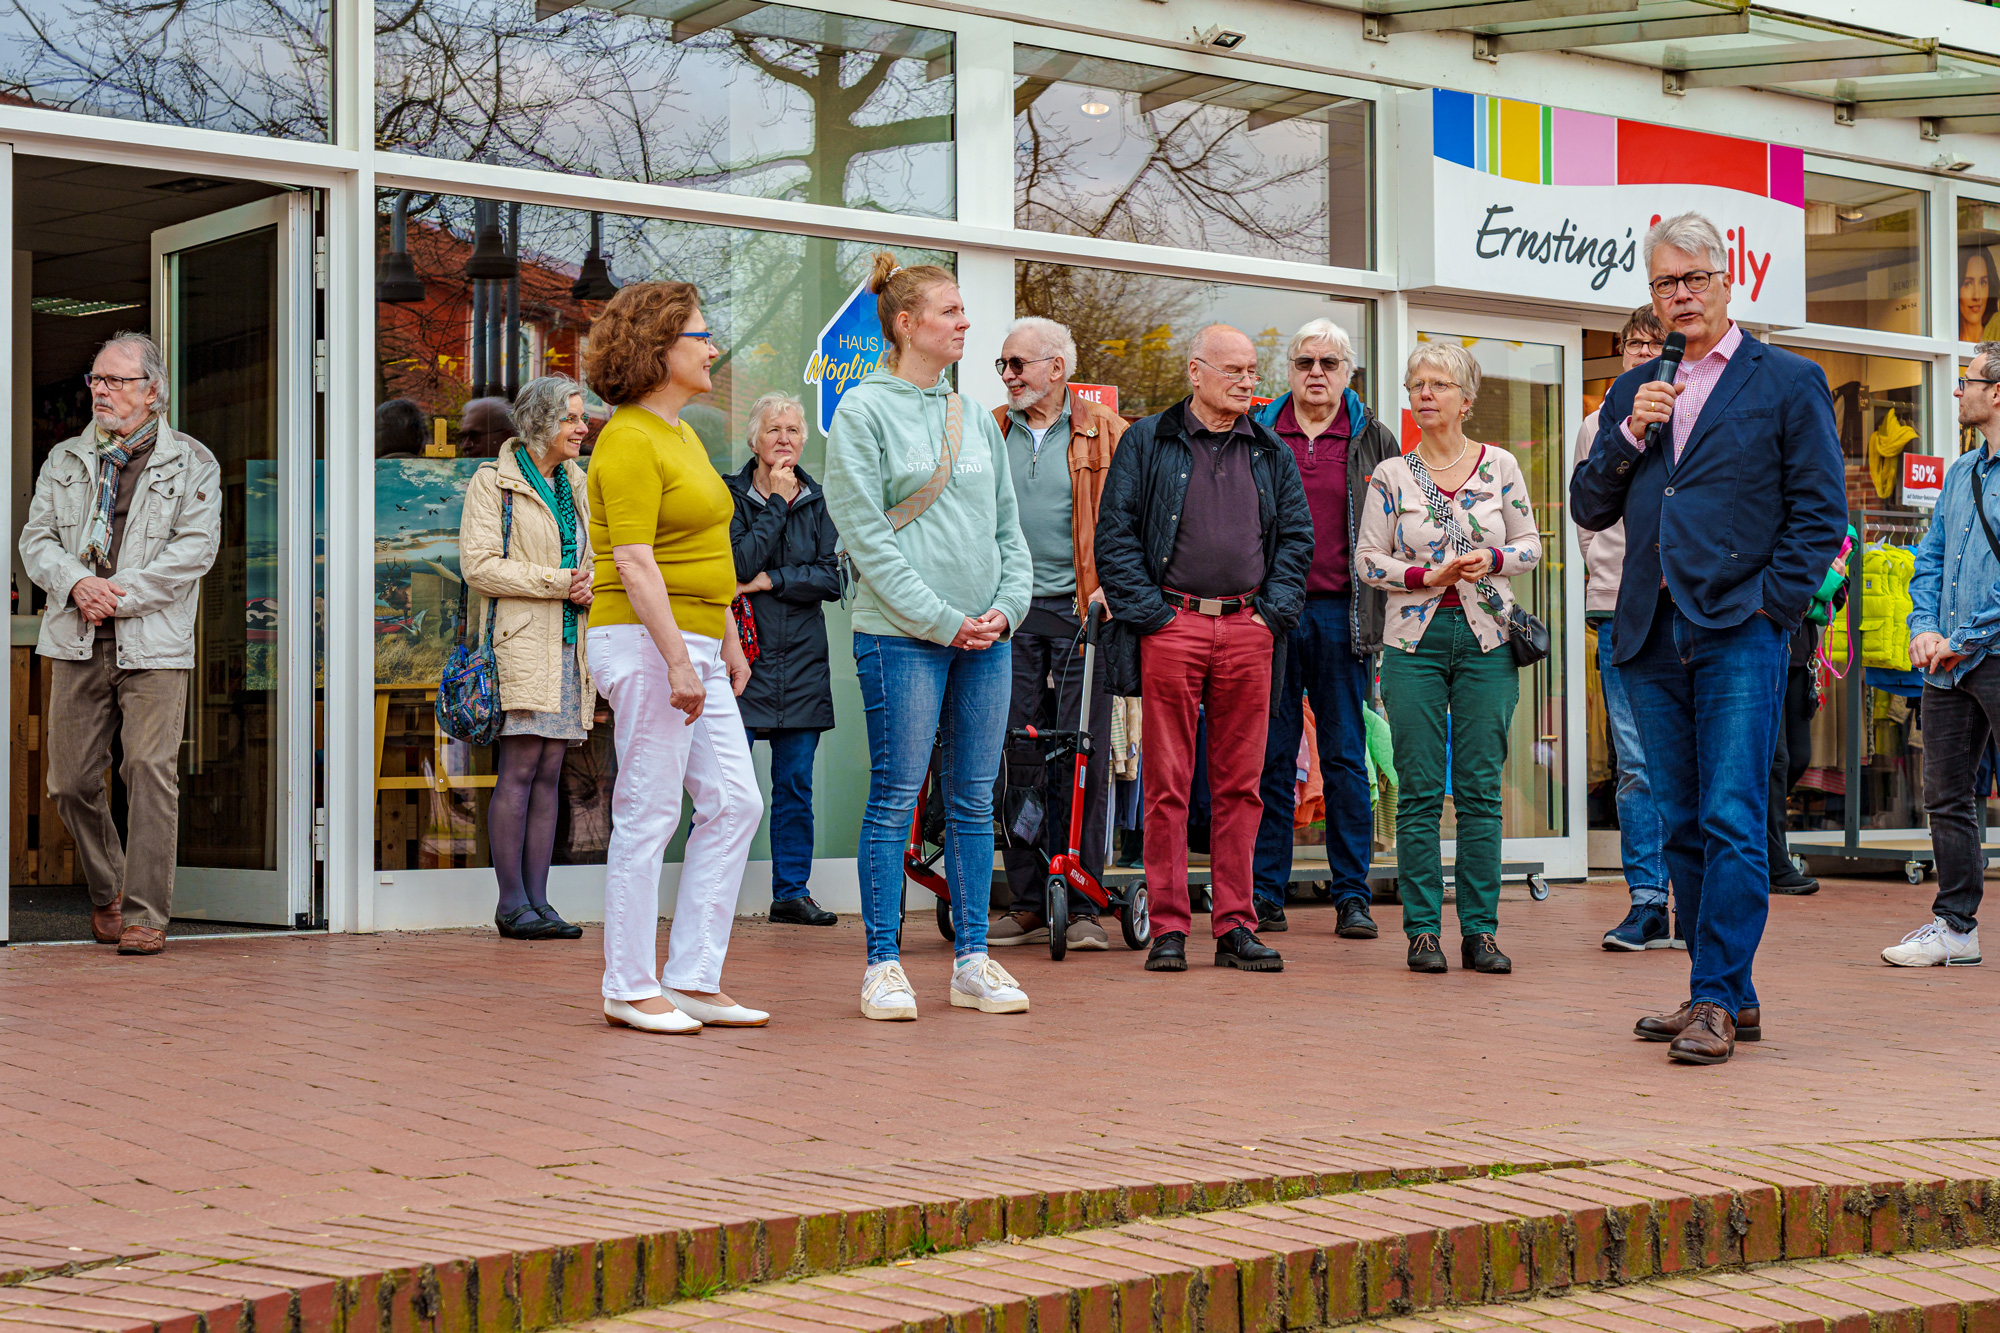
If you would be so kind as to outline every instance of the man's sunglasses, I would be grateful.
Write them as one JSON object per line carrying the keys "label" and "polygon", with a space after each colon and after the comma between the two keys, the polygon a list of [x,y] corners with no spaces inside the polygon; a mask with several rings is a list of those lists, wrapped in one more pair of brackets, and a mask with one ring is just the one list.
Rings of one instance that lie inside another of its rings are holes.
{"label": "man's sunglasses", "polygon": [[1311,373],[1316,367],[1329,375],[1335,373],[1345,362],[1344,358],[1300,356],[1293,359],[1293,368],[1302,373]]}
{"label": "man's sunglasses", "polygon": [[994,364],[996,372],[1002,374],[1011,373],[1017,375],[1022,374],[1027,366],[1057,359],[1054,355],[1030,360],[1016,356],[996,359]]}

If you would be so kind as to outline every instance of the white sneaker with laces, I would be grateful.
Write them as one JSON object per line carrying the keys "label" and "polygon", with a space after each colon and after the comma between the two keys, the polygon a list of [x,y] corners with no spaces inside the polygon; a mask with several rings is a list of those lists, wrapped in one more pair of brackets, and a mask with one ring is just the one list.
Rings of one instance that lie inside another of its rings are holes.
{"label": "white sneaker with laces", "polygon": [[861,995],[861,1010],[864,1018],[889,1021],[911,1021],[918,1017],[916,1002],[911,984],[897,960],[869,966],[866,970]]}
{"label": "white sneaker with laces", "polygon": [[973,954],[955,964],[950,987],[950,1003],[955,1007],[976,1008],[985,1013],[1020,1013],[1029,1011],[1029,999],[1013,978],[986,954]]}
{"label": "white sneaker with laces", "polygon": [[1882,958],[1889,964],[1906,967],[1978,965],[1982,963],[1976,928],[1968,934],[1962,935],[1952,930],[1942,918],[1935,918],[1932,922],[1906,935],[1901,942],[1882,951]]}

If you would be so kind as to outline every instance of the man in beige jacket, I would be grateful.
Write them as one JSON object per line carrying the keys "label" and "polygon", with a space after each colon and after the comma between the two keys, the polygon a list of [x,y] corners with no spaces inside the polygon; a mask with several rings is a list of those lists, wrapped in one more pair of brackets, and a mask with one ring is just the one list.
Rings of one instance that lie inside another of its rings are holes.
{"label": "man in beige jacket", "polygon": [[[1616,802],[1624,874],[1630,893],[1630,909],[1624,920],[1605,934],[1602,943],[1607,952],[1686,947],[1669,916],[1669,883],[1664,854],[1664,825],[1652,798],[1638,725],[1617,667],[1613,665],[1613,622],[1627,544],[1623,520],[1601,533],[1578,529],[1586,569],[1586,621],[1596,632],[1602,690],[1616,762]],[[1650,304],[1633,310],[1618,335],[1624,370],[1629,370],[1661,355],[1665,333]],[[1585,418],[1576,439],[1575,466],[1581,466],[1598,434],[1599,416],[1595,410]]]}

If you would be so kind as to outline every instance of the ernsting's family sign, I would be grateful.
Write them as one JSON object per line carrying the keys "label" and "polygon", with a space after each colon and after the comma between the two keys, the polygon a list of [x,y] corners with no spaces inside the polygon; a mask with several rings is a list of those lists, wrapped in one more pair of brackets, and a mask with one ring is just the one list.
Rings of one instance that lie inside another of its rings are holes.
{"label": "ernsting's family sign", "polygon": [[1655,219],[1691,210],[1706,214],[1725,234],[1734,315],[1753,324],[1785,326],[1805,322],[1804,160],[1798,149],[1442,89],[1405,94],[1402,100],[1401,206],[1407,223],[1419,236],[1427,218],[1430,242],[1404,251],[1405,272],[1414,286],[1534,298],[1623,311],[1649,301],[1641,242]]}

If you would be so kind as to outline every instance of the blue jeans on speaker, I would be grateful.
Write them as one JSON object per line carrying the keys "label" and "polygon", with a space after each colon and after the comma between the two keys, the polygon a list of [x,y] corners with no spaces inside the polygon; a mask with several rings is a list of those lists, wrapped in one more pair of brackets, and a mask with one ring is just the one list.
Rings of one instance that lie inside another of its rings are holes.
{"label": "blue jeans on speaker", "polygon": [[1308,596],[1301,619],[1288,638],[1288,665],[1276,715],[1270,721],[1261,788],[1263,812],[1256,843],[1253,876],[1255,896],[1261,904],[1281,905],[1292,874],[1296,760],[1303,729],[1302,698],[1309,697],[1314,711],[1326,811],[1326,850],[1331,898],[1370,902],[1367,874],[1372,856],[1373,817],[1366,772],[1366,729],[1363,714],[1370,663],[1351,651],[1349,599],[1346,594]]}
{"label": "blue jeans on speaker", "polygon": [[1613,620],[1608,617],[1596,622],[1598,661],[1608,724],[1617,762],[1616,809],[1620,833],[1623,870],[1633,906],[1667,906],[1669,896],[1664,847],[1664,827],[1652,793],[1641,735],[1623,675],[1612,663],[1614,651]]}
{"label": "blue jeans on speaker", "polygon": [[1663,594],[1646,642],[1621,670],[1646,747],[1651,788],[1665,828],[1665,854],[1690,952],[1690,1001],[1718,1003],[1733,1016],[1758,1002],[1751,973],[1768,912],[1767,834],[1769,777],[1789,661],[1789,633],[1760,613],[1733,627],[1714,629],[1696,625]]}
{"label": "blue jeans on speaker", "polygon": [[917,801],[929,768],[934,743],[940,743],[947,826],[942,865],[949,883],[957,958],[985,952],[994,859],[993,791],[1002,755],[1011,690],[1012,656],[1005,645],[970,651],[906,637],[855,632],[854,652],[870,744],[871,780],[861,828],[858,867],[869,964],[899,958],[897,936],[905,890],[904,857]]}
{"label": "blue jeans on speaker", "polygon": [[[814,849],[813,768],[820,733],[816,730],[789,728],[767,728],[763,738],[769,742],[771,783],[769,837],[772,862],[772,896],[775,903],[807,898]],[[748,729],[752,748],[758,738],[754,730]]]}

